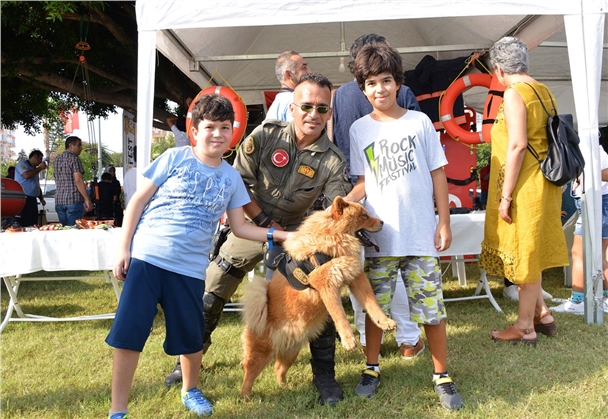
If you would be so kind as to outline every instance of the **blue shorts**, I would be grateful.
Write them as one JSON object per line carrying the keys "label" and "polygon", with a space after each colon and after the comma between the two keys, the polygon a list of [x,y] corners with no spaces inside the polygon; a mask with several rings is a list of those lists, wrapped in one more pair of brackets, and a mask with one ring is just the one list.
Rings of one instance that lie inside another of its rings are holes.
{"label": "blue shorts", "polygon": [[365,257],[364,271],[370,281],[372,289],[380,306],[386,315],[389,316],[390,307],[394,293],[399,269],[401,273],[408,297],[410,316],[411,320],[416,323],[434,325],[439,324],[441,320],[446,318],[446,314],[441,285],[441,271],[438,258],[429,256],[409,256],[405,257]]}
{"label": "blue shorts", "polygon": [[[602,196],[602,202],[601,206],[602,210],[602,239],[608,239],[608,194]],[[575,228],[574,235],[582,235],[582,217],[581,198],[575,198],[574,200],[579,216],[576,223]]]}
{"label": "blue shorts", "polygon": [[163,347],[168,355],[178,355],[195,353],[203,349],[203,335],[205,328],[205,321],[203,315],[203,299],[205,281],[165,270],[143,261],[132,258],[120,298],[115,318],[106,340],[107,344],[113,347],[141,352],[151,331],[158,304],[164,309],[166,335]]}

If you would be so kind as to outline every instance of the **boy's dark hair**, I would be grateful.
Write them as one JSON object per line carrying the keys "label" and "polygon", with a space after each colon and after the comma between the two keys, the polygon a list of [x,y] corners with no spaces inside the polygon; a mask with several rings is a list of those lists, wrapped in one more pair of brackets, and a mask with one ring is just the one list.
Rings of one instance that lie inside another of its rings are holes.
{"label": "boy's dark hair", "polygon": [[175,125],[179,131],[186,132],[186,118],[182,116],[178,117],[175,123]]}
{"label": "boy's dark hair", "polygon": [[318,73],[312,73],[308,74],[303,74],[296,86],[306,82],[317,85],[318,86],[327,88],[331,91],[333,85],[326,77]]}
{"label": "boy's dark hair", "polygon": [[348,67],[351,73],[354,74],[354,62],[357,55],[363,46],[373,43],[387,43],[385,37],[375,34],[366,34],[356,39],[353,43],[350,48],[350,60],[348,64]]}
{"label": "boy's dark hair", "polygon": [[193,126],[197,127],[202,120],[215,121],[221,121],[230,120],[231,124],[233,124],[235,119],[234,111],[231,102],[226,98],[217,94],[204,94],[196,102],[192,110],[192,120]]}
{"label": "boy's dark hair", "polygon": [[354,66],[354,75],[361,90],[365,91],[365,80],[371,76],[375,76],[384,73],[390,73],[398,85],[404,84],[404,73],[402,67],[402,62],[401,57],[398,51],[390,46],[386,43],[371,43],[363,47],[358,53],[355,59]]}
{"label": "boy's dark hair", "polygon": [[81,143],[81,139],[79,137],[75,136],[68,136],[65,141],[65,147],[66,151],[68,149],[70,145],[74,145],[78,143],[80,141]]}
{"label": "boy's dark hair", "polygon": [[110,173],[106,172],[102,174],[101,179],[102,180],[107,180],[111,181],[112,179],[112,175]]}
{"label": "boy's dark hair", "polygon": [[29,158],[33,158],[31,157],[38,156],[42,157],[44,156],[42,152],[39,150],[33,150],[29,155],[28,159]]}

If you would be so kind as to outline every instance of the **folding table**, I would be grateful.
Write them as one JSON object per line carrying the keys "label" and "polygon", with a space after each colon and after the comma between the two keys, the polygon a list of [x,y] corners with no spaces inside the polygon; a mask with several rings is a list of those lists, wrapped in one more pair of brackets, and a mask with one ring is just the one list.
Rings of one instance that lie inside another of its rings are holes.
{"label": "folding table", "polygon": [[[112,272],[114,257],[121,229],[113,228],[108,230],[96,229],[83,229],[21,232],[17,233],[0,232],[0,274],[7,288],[10,298],[5,316],[0,328],[0,334],[10,321],[76,321],[114,318],[115,313],[111,313],[62,318],[57,318],[24,313],[19,304],[19,289],[22,282],[60,280],[85,280],[102,278],[113,287],[118,302],[121,290]],[[23,275],[40,271],[103,271],[102,275],[95,276],[45,277],[23,277]],[[17,312],[17,317],[12,318],[13,312]]]}

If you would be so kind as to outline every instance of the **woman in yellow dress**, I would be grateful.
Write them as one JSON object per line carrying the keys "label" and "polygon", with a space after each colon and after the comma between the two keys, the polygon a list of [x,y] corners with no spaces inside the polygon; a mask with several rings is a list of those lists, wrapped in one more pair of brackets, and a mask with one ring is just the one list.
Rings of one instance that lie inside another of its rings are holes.
{"label": "woman in yellow dress", "polygon": [[555,100],[548,88],[528,75],[528,55],[526,45],[516,37],[505,37],[495,43],[490,52],[490,60],[494,70],[494,75],[505,88],[503,103],[500,108],[491,132],[492,144],[491,169],[485,225],[485,233],[479,265],[490,274],[508,279],[519,286],[519,306],[517,321],[505,330],[492,332],[492,339],[498,341],[521,342],[536,346],[537,332],[553,337],[558,331],[551,313],[544,302],[542,294],[542,270],[554,267],[565,266],[569,263],[565,239],[561,225],[561,188],[547,181],[540,169],[539,163],[527,149],[528,144],[534,148],[542,160],[546,156],[548,148],[546,130],[547,116],[535,92],[539,95],[547,109],[552,109]]}

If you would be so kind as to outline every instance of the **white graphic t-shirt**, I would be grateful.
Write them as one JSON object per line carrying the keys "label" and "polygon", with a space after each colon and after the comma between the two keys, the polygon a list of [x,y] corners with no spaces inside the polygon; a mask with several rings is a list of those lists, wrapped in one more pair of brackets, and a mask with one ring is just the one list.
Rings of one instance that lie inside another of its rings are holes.
{"label": "white graphic t-shirt", "polygon": [[370,213],[384,221],[383,231],[372,233],[380,248],[379,253],[369,247],[365,248],[365,255],[369,257],[392,256],[437,256],[437,251],[434,244],[436,225],[436,218],[434,210],[433,187],[430,172],[446,165],[447,161],[437,134],[430,119],[422,112],[410,110],[398,120],[387,122],[377,122],[368,115],[357,120],[350,128],[351,148],[351,174],[356,176],[364,175],[366,194],[365,206]]}

